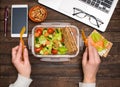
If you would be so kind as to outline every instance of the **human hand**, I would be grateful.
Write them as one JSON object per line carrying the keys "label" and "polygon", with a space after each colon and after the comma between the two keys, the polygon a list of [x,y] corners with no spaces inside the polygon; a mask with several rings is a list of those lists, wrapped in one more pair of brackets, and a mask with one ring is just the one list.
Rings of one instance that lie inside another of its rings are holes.
{"label": "human hand", "polygon": [[[30,78],[31,70],[31,66],[29,60],[28,51],[26,47],[24,49],[23,56],[22,53],[22,45],[20,42],[20,45],[13,48],[12,49],[12,62],[16,68],[19,74],[20,74],[25,77]],[[22,59],[22,57],[23,57],[23,58]]]}
{"label": "human hand", "polygon": [[95,83],[96,79],[96,75],[99,67],[99,65],[101,61],[97,51],[96,48],[91,45],[90,39],[88,39],[88,46],[85,51],[83,55],[82,64],[84,76],[83,82],[86,83]]}

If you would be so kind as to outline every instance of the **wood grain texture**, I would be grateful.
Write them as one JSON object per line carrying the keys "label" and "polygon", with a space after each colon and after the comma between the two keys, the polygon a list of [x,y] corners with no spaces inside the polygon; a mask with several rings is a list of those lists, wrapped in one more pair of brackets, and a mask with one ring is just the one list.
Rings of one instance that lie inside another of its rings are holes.
{"label": "wood grain texture", "polygon": [[[33,80],[30,87],[78,87],[78,83],[83,79],[82,65],[81,64],[83,51],[80,51],[79,55],[68,62],[62,62],[58,63],[52,62],[43,62],[39,60],[39,58],[34,57],[30,49],[29,51],[29,55],[32,68],[32,72],[31,77]],[[38,5],[37,0],[0,0],[0,87],[8,87],[9,84],[14,82],[16,80],[17,76],[17,72],[15,68],[12,64],[11,59],[11,48],[19,44],[19,38],[12,38],[10,37],[11,29],[11,5],[14,4],[28,4],[30,10],[31,6]],[[119,1],[110,21],[106,31],[105,33],[100,32],[103,36],[112,42],[113,42],[113,46],[107,58],[101,58],[101,62],[99,70],[97,74],[97,87],[120,87],[120,1]],[[47,20],[46,18],[45,22],[68,22],[76,26],[77,26],[80,30],[83,26],[86,34],[87,35],[89,35],[93,30],[94,29],[84,24],[73,19],[62,14],[51,9],[46,7],[48,13]],[[8,6],[9,8],[8,30],[7,37],[4,37],[4,10],[5,6]],[[28,29],[29,27],[29,34],[31,33],[32,29],[35,25],[39,25],[41,23],[36,23],[32,22],[29,18]],[[27,40],[28,42],[28,38],[24,38],[25,43],[28,48]]]}

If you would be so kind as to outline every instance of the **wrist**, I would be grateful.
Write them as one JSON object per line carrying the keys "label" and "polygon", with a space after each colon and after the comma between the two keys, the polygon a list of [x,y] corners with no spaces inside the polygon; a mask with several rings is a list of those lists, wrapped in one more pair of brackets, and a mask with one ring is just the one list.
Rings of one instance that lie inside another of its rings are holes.
{"label": "wrist", "polygon": [[95,77],[91,78],[86,77],[83,79],[83,83],[95,83],[96,82],[96,78]]}
{"label": "wrist", "polygon": [[27,74],[21,74],[20,72],[20,75],[26,77],[26,78],[30,78],[30,74],[26,75]]}
{"label": "wrist", "polygon": [[[29,87],[29,86],[32,81],[32,79],[31,78],[27,78],[19,74],[18,73],[18,77],[14,84],[12,84],[13,86],[18,87]],[[10,87],[11,87],[11,86],[10,85]]]}

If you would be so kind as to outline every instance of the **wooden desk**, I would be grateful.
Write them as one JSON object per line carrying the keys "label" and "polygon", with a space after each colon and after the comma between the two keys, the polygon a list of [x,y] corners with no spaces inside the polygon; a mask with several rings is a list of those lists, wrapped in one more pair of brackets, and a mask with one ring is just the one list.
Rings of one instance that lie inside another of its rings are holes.
{"label": "wooden desk", "polygon": [[[31,76],[33,80],[33,81],[30,87],[78,87],[78,82],[82,81],[83,77],[81,65],[82,56],[82,52],[80,52],[78,56],[76,58],[72,59],[68,62],[55,63],[49,62],[42,62],[40,61],[32,55],[31,50],[29,50],[30,61],[32,66],[32,72]],[[14,82],[16,80],[17,76],[17,72],[14,66],[12,65],[11,60],[11,48],[19,44],[19,38],[12,38],[10,37],[11,27],[11,19],[10,21],[11,13],[11,5],[14,4],[28,4],[29,6],[29,8],[33,6],[38,4],[36,1],[38,0],[0,0],[0,87],[8,87],[9,84]],[[120,1],[119,1],[116,8],[114,13],[108,26],[106,32],[102,33],[100,33],[108,39],[108,40],[112,41],[114,45],[113,46],[107,58],[103,59],[102,57],[102,61],[97,75],[97,87],[120,87]],[[90,27],[73,19],[66,16],[48,8],[47,7],[48,13],[48,14],[47,18],[45,22],[68,22],[76,26],[80,29],[83,27],[85,28],[85,31],[88,36],[93,30],[94,29]],[[9,6],[9,21],[8,25],[9,27],[7,35],[7,37],[4,37],[4,10],[5,6]],[[31,33],[32,28],[36,25],[41,23],[35,23],[29,20],[29,33]],[[27,38],[25,38],[25,43],[27,46]]]}

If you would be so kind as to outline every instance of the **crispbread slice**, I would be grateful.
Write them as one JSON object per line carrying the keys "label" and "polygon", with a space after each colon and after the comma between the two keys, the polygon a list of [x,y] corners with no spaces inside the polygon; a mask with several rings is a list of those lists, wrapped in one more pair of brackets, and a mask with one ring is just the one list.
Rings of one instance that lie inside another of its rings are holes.
{"label": "crispbread slice", "polygon": [[103,53],[103,57],[107,57],[107,56],[109,52],[112,47],[113,43],[109,42],[109,46],[105,53],[104,55]]}
{"label": "crispbread slice", "polygon": [[66,48],[67,46],[68,52],[69,53],[73,52],[72,44],[70,43],[70,39],[68,35],[68,31],[67,33],[66,29],[63,29],[62,33],[63,32],[64,41]]}
{"label": "crispbread slice", "polygon": [[61,28],[64,39],[65,46],[67,47],[68,51],[68,53],[74,53],[78,50],[77,47],[75,39],[73,35],[72,34],[71,28],[69,27],[64,27],[66,28],[62,29]]}
{"label": "crispbread slice", "polygon": [[[91,38],[92,41],[91,42],[92,42],[92,44],[97,49],[98,53],[101,57],[107,57],[108,54],[112,46],[114,44],[109,41],[102,36],[100,33],[95,30],[89,35],[89,38]],[[99,42],[102,42],[102,44],[99,43]],[[99,43],[99,44],[98,43]]]}

